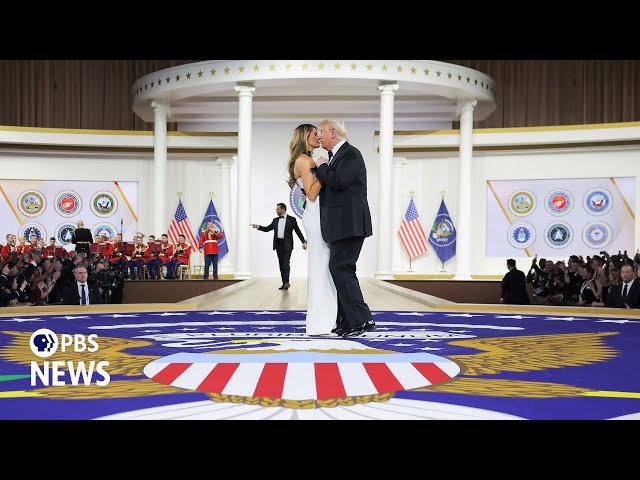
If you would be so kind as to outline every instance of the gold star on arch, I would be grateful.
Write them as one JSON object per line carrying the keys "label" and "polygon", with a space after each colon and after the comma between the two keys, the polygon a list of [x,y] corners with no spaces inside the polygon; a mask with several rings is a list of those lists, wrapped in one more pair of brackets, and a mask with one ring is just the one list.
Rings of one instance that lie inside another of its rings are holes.
{"label": "gold star on arch", "polygon": [[158,79],[158,80],[157,84],[160,85],[161,85],[162,81],[162,79]]}
{"label": "gold star on arch", "polygon": [[470,83],[470,79],[471,81],[470,77],[466,77],[467,83]]}
{"label": "gold star on arch", "polygon": [[424,75],[429,75],[429,71],[430,73],[429,69],[425,68],[424,71]]}
{"label": "gold star on arch", "polygon": [[318,63],[318,69],[320,70],[324,70],[325,66],[325,64],[324,63],[320,63],[319,65]]}
{"label": "gold star on arch", "polygon": [[484,88],[484,82],[481,82],[481,88]]}
{"label": "gold star on arch", "polygon": [[171,78],[169,77],[166,78],[166,83],[170,83]]}
{"label": "gold star on arch", "polygon": [[352,70],[356,70],[357,68],[357,64],[353,63],[350,65],[351,69]]}
{"label": "gold star on arch", "polygon": [[245,69],[245,67],[243,66],[241,66],[238,68],[239,72],[239,73],[243,73]]}
{"label": "gold star on arch", "polygon": [[462,79],[462,77],[459,73],[458,75],[457,78],[458,76],[458,81],[461,81]]}
{"label": "gold star on arch", "polygon": [[154,86],[154,82],[152,81],[150,85],[151,85],[151,88],[155,87]]}
{"label": "gold star on arch", "polygon": [[186,75],[187,79],[190,79],[192,75],[189,71]]}
{"label": "gold star on arch", "polygon": [[149,89],[148,88],[148,84],[145,84],[145,90]]}
{"label": "gold star on arch", "polygon": [[447,75],[448,75],[448,79],[451,79],[452,77],[452,75],[450,71]]}
{"label": "gold star on arch", "polygon": [[198,77],[202,77],[203,76],[203,72],[200,70],[198,73]]}
{"label": "gold star on arch", "polygon": [[385,72],[388,70],[388,66],[386,65],[384,65],[380,68]]}
{"label": "gold star on arch", "polygon": [[439,77],[441,76],[441,72],[438,70],[436,73],[438,78]]}
{"label": "gold star on arch", "polygon": [[372,64],[368,64],[366,65],[367,71],[372,71],[373,67],[373,65]]}
{"label": "gold star on arch", "polygon": [[400,73],[403,71],[403,67],[399,65],[397,67],[397,72]]}
{"label": "gold star on arch", "polygon": [[340,63],[336,63],[335,65],[334,63],[334,68],[335,70],[339,70],[341,69],[341,65]]}
{"label": "gold star on arch", "polygon": [[414,67],[411,68],[411,73],[414,74],[416,73],[416,68]]}
{"label": "gold star on arch", "polygon": [[179,74],[177,74],[175,78],[177,80],[175,81],[180,81],[180,77],[181,78]]}
{"label": "gold star on arch", "polygon": [[212,68],[210,71],[210,74],[213,76],[217,75],[216,74],[216,69]]}
{"label": "gold star on arch", "polygon": [[275,64],[271,64],[269,67],[270,72],[271,71],[275,71],[276,66]]}
{"label": "gold star on arch", "polygon": [[229,74],[230,70],[230,68],[229,67],[225,67],[224,72],[225,74]]}
{"label": "gold star on arch", "polygon": [[253,70],[256,72],[258,72],[260,68],[260,67],[257,63],[254,67],[253,65]]}
{"label": "gold star on arch", "polygon": [[309,66],[308,64],[304,63],[305,64],[301,64],[303,65],[301,66],[303,70],[307,70]]}
{"label": "gold star on arch", "polygon": [[285,67],[286,70],[291,70],[292,66],[291,64],[286,64]]}

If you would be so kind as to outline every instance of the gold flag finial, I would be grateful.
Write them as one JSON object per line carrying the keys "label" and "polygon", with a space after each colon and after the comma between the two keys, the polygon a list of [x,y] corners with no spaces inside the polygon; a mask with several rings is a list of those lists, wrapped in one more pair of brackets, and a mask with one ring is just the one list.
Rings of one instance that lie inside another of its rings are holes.
{"label": "gold flag finial", "polygon": [[446,192],[445,190],[441,190],[441,192],[440,192],[443,199],[444,199]]}
{"label": "gold flag finial", "polygon": [[214,192],[209,192],[210,199],[211,197],[212,199],[215,195]]}
{"label": "gold flag finial", "polygon": [[180,198],[182,196],[182,192],[177,192],[177,196]]}
{"label": "gold flag finial", "polygon": [[415,193],[412,189],[410,192],[409,190],[409,195],[413,198],[415,194]]}

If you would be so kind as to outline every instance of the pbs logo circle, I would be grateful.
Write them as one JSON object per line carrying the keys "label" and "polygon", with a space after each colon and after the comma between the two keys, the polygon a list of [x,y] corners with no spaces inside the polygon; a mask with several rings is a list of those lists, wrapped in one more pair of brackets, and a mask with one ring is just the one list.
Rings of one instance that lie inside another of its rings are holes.
{"label": "pbs logo circle", "polygon": [[32,352],[39,357],[43,358],[47,358],[53,355],[57,351],[59,344],[57,336],[53,331],[45,328],[34,331],[30,338],[30,347]]}

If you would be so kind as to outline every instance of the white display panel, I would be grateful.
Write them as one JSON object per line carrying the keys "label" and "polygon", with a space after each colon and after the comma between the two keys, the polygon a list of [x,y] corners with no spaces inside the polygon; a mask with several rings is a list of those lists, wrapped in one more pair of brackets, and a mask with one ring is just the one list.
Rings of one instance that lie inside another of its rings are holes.
{"label": "white display panel", "polygon": [[43,236],[47,245],[50,237],[56,237],[56,244],[65,246],[69,243],[71,230],[76,227],[78,220],[83,220],[85,227],[90,229],[94,234],[105,233],[111,237],[122,230],[124,241],[132,241],[138,229],[138,182],[53,181],[45,180],[0,180],[0,241],[6,244],[6,234],[11,233],[28,238],[30,233],[35,233],[37,237]]}
{"label": "white display panel", "polygon": [[487,181],[487,257],[521,257],[525,256],[566,257],[573,254],[587,256],[605,250],[612,254],[627,250],[632,256],[634,246],[636,177],[605,177],[600,178]]}

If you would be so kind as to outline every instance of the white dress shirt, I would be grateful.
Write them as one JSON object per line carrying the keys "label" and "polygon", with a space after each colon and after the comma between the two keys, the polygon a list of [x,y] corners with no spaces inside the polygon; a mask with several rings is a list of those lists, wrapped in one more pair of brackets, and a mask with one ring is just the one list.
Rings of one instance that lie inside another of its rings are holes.
{"label": "white dress shirt", "polygon": [[331,150],[332,154],[332,158],[331,159],[328,163],[330,165],[335,157],[335,156],[340,148],[346,141],[347,140],[342,140],[334,146]]}
{"label": "white dress shirt", "polygon": [[278,222],[277,238],[282,239],[284,239],[286,220],[286,215],[285,215],[281,217],[280,218]]}
{"label": "white dress shirt", "polygon": [[89,296],[89,292],[88,285],[87,283],[83,283],[77,282],[78,287],[78,291],[80,302],[79,304],[82,305],[82,288],[83,284],[85,286],[84,290],[85,290],[86,301],[86,305],[90,305]]}

